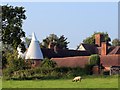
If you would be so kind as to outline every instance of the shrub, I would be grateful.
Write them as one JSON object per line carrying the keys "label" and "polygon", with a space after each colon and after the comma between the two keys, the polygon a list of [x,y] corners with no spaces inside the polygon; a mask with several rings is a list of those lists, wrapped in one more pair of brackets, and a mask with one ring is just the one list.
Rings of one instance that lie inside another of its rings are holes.
{"label": "shrub", "polygon": [[105,71],[104,70],[103,75],[109,75],[110,73],[110,71]]}
{"label": "shrub", "polygon": [[55,70],[57,72],[66,73],[72,69],[73,68],[67,67],[56,67]]}
{"label": "shrub", "polygon": [[89,64],[86,64],[84,70],[85,70],[85,74],[88,75],[92,75],[93,72],[92,71],[93,65]]}
{"label": "shrub", "polygon": [[49,68],[53,68],[57,66],[56,62],[53,61],[47,58],[45,58],[42,62],[41,67]]}
{"label": "shrub", "polygon": [[8,79],[12,79],[10,78],[15,75],[12,74],[15,74],[13,73],[20,70],[24,70],[28,68],[28,63],[24,63],[26,62],[21,58],[18,58],[18,54],[16,50],[12,50],[14,51],[8,51],[6,54],[7,63],[6,68],[3,69],[3,76]]}
{"label": "shrub", "polygon": [[92,65],[100,65],[100,58],[98,54],[94,54],[90,56],[89,60],[89,64]]}
{"label": "shrub", "polygon": [[11,79],[12,75],[14,70],[11,68],[5,68],[7,69],[3,69],[3,79],[7,79],[5,80]]}

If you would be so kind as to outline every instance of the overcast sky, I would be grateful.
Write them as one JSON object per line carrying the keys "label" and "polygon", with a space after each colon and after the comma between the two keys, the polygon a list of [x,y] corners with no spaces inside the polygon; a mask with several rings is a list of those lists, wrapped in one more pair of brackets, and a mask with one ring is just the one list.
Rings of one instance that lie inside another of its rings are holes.
{"label": "overcast sky", "polygon": [[7,4],[15,6],[21,6],[25,7],[27,19],[24,21],[23,25],[23,29],[25,32],[27,37],[28,36],[32,34],[32,32],[35,32],[37,37],[40,42],[42,42],[43,39],[50,34],[53,33],[59,36],[61,35],[65,35],[66,38],[67,36],[69,43],[69,48],[74,49],[76,49],[78,44],[82,43],[83,39],[84,39],[87,37],[88,37],[95,32],[99,31],[104,32],[108,32],[108,33],[111,38],[111,39],[118,38],[118,3],[116,2],[44,2],[46,3],[40,2],[10,2],[12,3],[7,2],[2,4]]}

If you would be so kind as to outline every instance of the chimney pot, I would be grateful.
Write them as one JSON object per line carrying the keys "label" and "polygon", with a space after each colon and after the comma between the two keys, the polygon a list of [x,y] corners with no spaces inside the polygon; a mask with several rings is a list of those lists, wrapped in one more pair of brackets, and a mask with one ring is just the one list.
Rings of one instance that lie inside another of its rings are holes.
{"label": "chimney pot", "polygon": [[95,44],[97,44],[100,48],[101,46],[102,38],[102,34],[95,34]]}
{"label": "chimney pot", "polygon": [[107,51],[108,47],[106,42],[102,42],[101,51],[101,55],[107,55]]}

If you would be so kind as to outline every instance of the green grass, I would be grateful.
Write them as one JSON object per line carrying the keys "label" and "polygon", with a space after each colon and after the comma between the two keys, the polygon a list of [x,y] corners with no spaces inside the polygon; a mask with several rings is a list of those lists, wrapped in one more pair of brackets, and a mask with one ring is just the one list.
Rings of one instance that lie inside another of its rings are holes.
{"label": "green grass", "polygon": [[72,79],[66,79],[50,80],[25,80],[21,81],[15,80],[7,80],[9,81],[3,80],[2,85],[3,88],[118,88],[118,78],[116,77],[111,77],[113,78],[107,77],[109,78],[103,78],[99,77],[99,78],[97,77],[93,78],[89,77],[84,79],[80,82],[72,82]]}
{"label": "green grass", "polygon": [[2,89],[2,80],[0,76],[0,90]]}

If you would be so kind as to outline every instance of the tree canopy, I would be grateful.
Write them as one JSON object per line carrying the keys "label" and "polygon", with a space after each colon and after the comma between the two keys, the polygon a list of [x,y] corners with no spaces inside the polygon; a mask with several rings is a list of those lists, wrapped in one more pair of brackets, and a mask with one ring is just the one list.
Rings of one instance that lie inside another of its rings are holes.
{"label": "tree canopy", "polygon": [[11,45],[12,47],[16,49],[18,46],[18,45],[22,45],[23,47],[23,44],[21,44],[21,40],[20,38],[25,36],[25,33],[22,28],[23,20],[27,19],[26,18],[25,14],[25,10],[24,7],[17,7],[17,6],[15,7],[7,5],[3,5],[5,6],[2,6],[2,15],[1,13],[2,17],[2,42],[5,44]]}
{"label": "tree canopy", "polygon": [[110,45],[109,41],[111,41],[111,40],[107,32],[106,33],[104,32],[94,32],[94,34],[93,34],[89,37],[88,37],[82,41],[84,42],[82,43],[89,44],[95,44],[95,34],[102,34],[104,38],[103,39],[102,41],[105,42],[109,43],[107,44]]}
{"label": "tree canopy", "polygon": [[66,39],[64,35],[63,35],[59,37],[58,36],[54,34],[50,34],[49,36],[44,39],[43,38],[42,45],[43,47],[48,48],[48,46],[51,42],[54,46],[56,46],[61,49],[68,49],[67,46],[69,43],[67,40],[67,37]]}
{"label": "tree canopy", "polygon": [[[2,12],[0,13],[0,17],[2,17],[2,23],[1,21],[2,31],[1,29],[2,35],[1,34],[2,40],[2,42],[1,41],[0,43],[2,43],[2,61],[3,67],[7,67],[6,66],[8,63],[9,59],[13,60],[16,59],[12,57],[17,57],[17,54],[13,55],[15,49],[16,51],[17,49],[17,47],[20,46],[23,52],[24,52],[26,48],[25,48],[24,44],[21,40],[21,38],[25,36],[25,33],[22,28],[23,20],[27,19],[26,18],[25,14],[25,10],[24,7],[17,7],[17,6],[15,7],[7,5],[3,5],[2,8]],[[8,58],[8,54],[10,54],[9,56]]]}
{"label": "tree canopy", "polygon": [[120,46],[120,40],[116,38],[116,39],[113,40],[112,43],[113,46]]}

